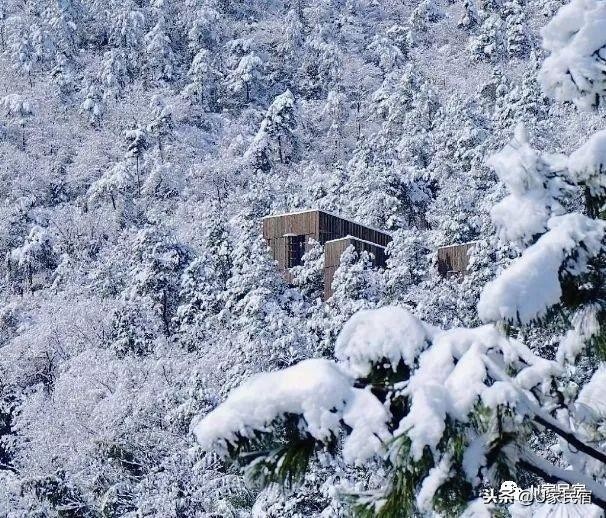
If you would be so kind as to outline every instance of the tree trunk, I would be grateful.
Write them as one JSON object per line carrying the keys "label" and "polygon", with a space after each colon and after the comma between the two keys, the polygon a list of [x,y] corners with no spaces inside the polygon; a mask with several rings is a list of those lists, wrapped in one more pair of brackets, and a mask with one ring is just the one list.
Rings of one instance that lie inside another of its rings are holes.
{"label": "tree trunk", "polygon": [[137,155],[136,158],[136,167],[137,187],[137,191],[139,197],[141,194],[140,176],[139,171],[139,155]]}
{"label": "tree trunk", "polygon": [[280,163],[284,163],[283,149],[282,144],[282,140],[281,136],[278,136],[278,147]]}
{"label": "tree trunk", "polygon": [[165,289],[162,295],[162,318],[164,326],[164,332],[165,336],[169,336],[170,327],[169,329],[170,320],[168,313],[168,299],[167,294]]}

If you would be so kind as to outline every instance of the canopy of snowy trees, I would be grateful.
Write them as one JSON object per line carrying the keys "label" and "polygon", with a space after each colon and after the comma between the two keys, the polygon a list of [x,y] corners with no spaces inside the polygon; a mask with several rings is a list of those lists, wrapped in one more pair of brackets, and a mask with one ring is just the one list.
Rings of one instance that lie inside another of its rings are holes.
{"label": "canopy of snowy trees", "polygon": [[[0,517],[228,517],[413,516],[593,516],[605,509],[606,381],[604,216],[606,9],[602,0],[434,0],[393,2],[369,0],[2,0],[0,8]],[[374,270],[367,253],[344,252],[329,301],[322,301],[323,247],[311,245],[290,286],[283,281],[259,232],[263,215],[310,208],[323,209],[392,233],[386,269]],[[583,483],[593,492],[593,506],[487,506],[477,499],[479,489],[498,486],[506,479],[525,487],[545,481]],[[438,245],[475,242],[466,276],[440,277],[435,264]]]}

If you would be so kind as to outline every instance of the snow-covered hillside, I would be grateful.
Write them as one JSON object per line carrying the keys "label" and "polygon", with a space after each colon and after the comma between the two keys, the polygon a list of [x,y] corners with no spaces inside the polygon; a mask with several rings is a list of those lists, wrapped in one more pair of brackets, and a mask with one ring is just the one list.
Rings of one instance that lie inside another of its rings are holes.
{"label": "snow-covered hillside", "polygon": [[[587,484],[600,508],[606,507],[604,333],[602,327],[606,313],[605,190],[606,3],[593,0],[375,0],[1,0],[0,9],[0,517],[294,517],[452,515],[599,513],[598,507],[489,507],[477,500],[478,491],[512,479],[524,487],[545,480]],[[368,256],[349,249],[343,254],[329,301],[322,302],[323,247],[313,245],[287,285],[269,254],[260,227],[263,216],[310,208],[321,209],[391,233],[386,269],[373,269]],[[435,266],[438,246],[476,241],[465,276],[442,277]]]}

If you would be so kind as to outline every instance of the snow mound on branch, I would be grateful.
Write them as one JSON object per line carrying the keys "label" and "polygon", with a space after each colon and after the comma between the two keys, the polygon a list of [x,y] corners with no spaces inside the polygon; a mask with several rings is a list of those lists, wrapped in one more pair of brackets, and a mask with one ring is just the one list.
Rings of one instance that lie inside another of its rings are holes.
{"label": "snow mound on branch", "polygon": [[[479,401],[492,408],[498,404],[514,406],[519,398],[520,391],[527,390],[549,379],[559,368],[557,364],[536,356],[520,342],[506,338],[491,324],[473,329],[453,329],[439,333],[434,338],[432,346],[421,354],[418,368],[411,377],[403,393],[411,398],[411,407],[409,412],[400,422],[395,435],[406,434],[411,441],[411,455],[416,461],[420,460],[427,445],[434,453],[446,427],[445,422],[447,415],[461,422],[466,422],[473,407]],[[509,390],[499,392],[502,397],[496,398],[487,378],[498,379],[505,376],[502,365],[515,367],[518,373]]]}
{"label": "snow mound on branch", "polygon": [[344,444],[344,460],[353,463],[362,462],[382,450],[382,441],[390,436],[386,424],[390,416],[381,403],[370,392],[352,387],[352,379],[333,362],[321,359],[311,359],[280,371],[257,375],[234,390],[224,403],[193,425],[193,431],[202,448],[211,449],[222,442],[236,443],[239,437],[253,437],[256,432],[271,431],[272,422],[287,414],[301,415],[305,421],[307,432],[317,440],[324,441],[337,434],[341,420],[352,429]]}
{"label": "snow mound on branch", "polygon": [[589,305],[579,309],[575,314],[572,321],[574,327],[566,332],[566,333],[561,339],[556,355],[557,361],[561,364],[567,362],[573,362],[577,356],[583,350],[590,339],[598,334],[600,330],[600,324],[598,318],[599,305]]}
{"label": "snow mound on branch", "polygon": [[510,194],[494,206],[491,212],[492,220],[500,230],[501,238],[509,241],[526,240],[545,231],[548,220],[560,206],[557,197],[562,189],[561,180],[554,178],[549,178],[550,166],[537,151],[530,146],[527,131],[523,125],[517,125],[513,140],[499,152],[490,157],[487,164],[494,169],[500,181],[507,187]]}
{"label": "snow mound on branch", "polygon": [[581,390],[575,404],[576,410],[576,414],[582,421],[594,421],[601,420],[606,418],[606,365],[601,365],[593,375],[591,379]]}
{"label": "snow mound on branch", "polygon": [[451,456],[446,454],[435,467],[431,468],[427,476],[423,481],[420,489],[416,497],[417,507],[422,511],[430,511],[432,508],[433,499],[438,488],[444,484],[444,482],[450,478],[451,472]]}
{"label": "snow mound on branch", "polygon": [[535,244],[527,248],[521,257],[516,260],[494,280],[487,284],[481,294],[478,306],[479,317],[485,322],[504,320],[527,323],[544,315],[548,308],[559,302],[562,293],[558,274],[563,264],[573,251],[579,251],[573,264],[568,264],[566,269],[570,274],[577,275],[585,271],[587,258],[597,255],[601,249],[606,222],[592,219],[577,213],[551,217],[548,224],[549,231],[539,238]]}
{"label": "snow mound on branch", "polygon": [[606,3],[599,0],[575,0],[562,7],[550,22],[542,31],[543,47],[552,53],[544,62],[539,74],[539,79],[546,94],[560,101],[571,101],[583,106],[596,104],[596,98],[605,94],[604,74],[606,69]]}
{"label": "snow mound on branch", "polygon": [[[601,194],[606,187],[606,129],[593,134],[590,139],[577,150],[570,155],[568,159],[568,174],[575,183],[582,183],[588,186],[592,194],[597,195]],[[606,24],[604,29],[606,32]]]}
{"label": "snow mound on branch", "polygon": [[401,359],[407,366],[412,367],[418,355],[427,345],[435,330],[421,321],[404,308],[388,306],[377,309],[363,310],[358,312],[346,323],[337,339],[335,347],[335,355],[338,360],[344,363],[348,371],[358,377],[365,377],[371,372],[372,366],[383,360],[387,360],[395,370]]}

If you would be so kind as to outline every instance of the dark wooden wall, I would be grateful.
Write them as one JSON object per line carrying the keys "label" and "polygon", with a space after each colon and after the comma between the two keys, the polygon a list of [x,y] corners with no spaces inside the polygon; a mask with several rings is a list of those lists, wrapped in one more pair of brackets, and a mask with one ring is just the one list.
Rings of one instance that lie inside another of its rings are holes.
{"label": "dark wooden wall", "polygon": [[341,254],[352,243],[358,251],[366,250],[375,256],[375,265],[384,266],[386,261],[384,248],[391,240],[391,236],[384,232],[379,231],[319,210],[310,210],[295,213],[270,216],[263,219],[263,235],[269,246],[272,256],[277,262],[287,282],[292,282],[292,277],[287,268],[286,245],[286,236],[290,234],[301,236],[305,236],[306,250],[310,238],[320,242],[325,248],[325,290],[329,297],[332,293],[330,288],[334,274],[340,263]]}
{"label": "dark wooden wall", "polygon": [[[304,235],[307,249],[309,238],[319,241],[319,215],[318,211],[310,211],[300,213],[274,216],[267,217],[263,219],[263,236],[268,243],[273,257],[278,263],[281,269],[285,269],[287,264],[286,255],[286,234]],[[289,282],[291,278],[286,278]]]}
{"label": "dark wooden wall", "polygon": [[373,265],[379,267],[385,267],[386,263],[386,258],[385,249],[381,246],[365,241],[350,237],[328,241],[325,245],[324,289],[324,301],[333,296],[332,285],[335,273],[340,264],[342,254],[346,250],[349,245],[353,245],[357,252],[367,251],[373,256]]}
{"label": "dark wooden wall", "polygon": [[438,249],[438,270],[441,275],[446,276],[456,274],[464,274],[469,263],[469,251],[477,242],[471,242],[469,243],[452,245],[440,247]]}
{"label": "dark wooden wall", "polygon": [[330,240],[342,238],[348,236],[352,236],[362,240],[369,241],[385,247],[391,240],[391,235],[362,225],[333,215],[325,212],[319,212],[319,222],[320,242],[323,243]]}

